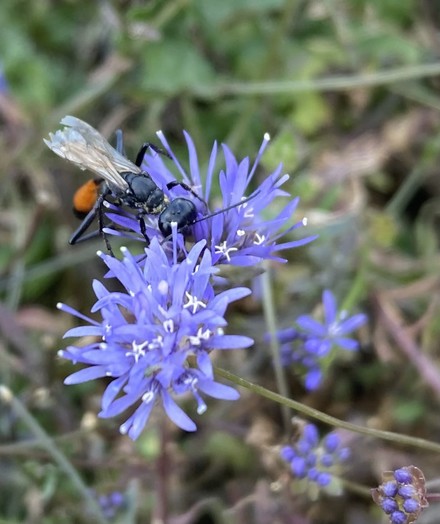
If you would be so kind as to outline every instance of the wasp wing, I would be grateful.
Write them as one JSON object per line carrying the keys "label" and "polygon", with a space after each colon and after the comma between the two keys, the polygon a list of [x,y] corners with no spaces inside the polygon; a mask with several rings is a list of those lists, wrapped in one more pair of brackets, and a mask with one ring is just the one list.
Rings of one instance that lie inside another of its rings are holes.
{"label": "wasp wing", "polygon": [[128,189],[128,184],[120,173],[126,172],[141,173],[141,169],[113,148],[99,132],[87,123],[73,116],[65,116],[60,123],[65,125],[64,129],[56,131],[55,134],[49,133],[49,140],[44,139],[45,143],[54,153],[78,166],[82,170],[88,169],[111,184],[124,191]]}

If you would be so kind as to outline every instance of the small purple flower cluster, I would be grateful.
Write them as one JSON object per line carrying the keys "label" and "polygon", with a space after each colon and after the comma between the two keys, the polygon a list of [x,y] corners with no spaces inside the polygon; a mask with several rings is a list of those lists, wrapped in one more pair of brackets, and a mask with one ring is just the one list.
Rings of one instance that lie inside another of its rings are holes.
{"label": "small purple flower cluster", "polygon": [[383,481],[379,487],[371,490],[373,500],[378,504],[389,518],[390,524],[410,524],[416,521],[423,509],[429,506],[426,497],[425,479],[422,471],[415,466],[408,466],[392,471],[387,471],[382,474]]}
{"label": "small purple flower cluster", "polygon": [[280,454],[282,459],[289,463],[293,476],[299,479],[304,479],[321,487],[325,487],[329,485],[333,477],[339,470],[342,462],[348,459],[350,455],[350,451],[347,447],[342,447],[339,435],[334,432],[327,434],[321,441],[317,428],[314,424],[309,423],[304,425],[299,436],[292,445],[282,447]]}
{"label": "small purple flower cluster", "polygon": [[106,519],[114,519],[119,511],[123,507],[125,502],[125,498],[124,494],[118,491],[114,491],[106,495],[98,495],[98,501],[99,505]]}
{"label": "small purple flower cluster", "polygon": [[323,303],[324,320],[322,324],[307,314],[296,318],[295,326],[279,331],[278,338],[281,345],[281,359],[284,366],[293,364],[302,366],[305,371],[305,388],[310,391],[317,388],[321,382],[323,374],[321,367],[322,359],[326,356],[335,348],[339,348],[349,351],[358,350],[359,342],[347,336],[366,322],[367,318],[365,314],[357,314],[349,317],[346,311],[339,312],[334,295],[329,290],[325,290],[322,297]]}
{"label": "small purple flower cluster", "polygon": [[[65,379],[65,384],[74,384],[105,377],[107,383],[99,416],[104,418],[117,416],[129,409],[129,415],[119,430],[133,439],[138,438],[148,421],[154,406],[160,403],[168,417],[178,426],[187,431],[196,431],[196,425],[177,403],[176,398],[191,395],[196,400],[198,413],[202,414],[207,407],[201,395],[233,401],[239,396],[236,390],[215,381],[210,355],[211,351],[247,348],[254,343],[250,337],[224,334],[228,304],[249,295],[250,289],[233,286],[219,292],[215,286],[219,264],[253,265],[266,259],[285,261],[277,256],[278,251],[309,243],[314,237],[277,243],[283,236],[303,225],[304,221],[289,226],[289,221],[298,203],[298,199],[291,200],[276,218],[264,220],[260,214],[277,197],[289,195],[279,188],[289,177],[281,174],[281,166],[245,198],[260,158],[268,142],[266,136],[253,167],[247,158],[238,162],[227,147],[222,146],[226,168],[218,173],[218,181],[222,194],[222,208],[227,210],[218,213],[207,204],[211,199],[218,145],[213,147],[206,177],[202,182],[195,147],[189,135],[185,134],[189,155],[190,174],[186,173],[163,136],[158,135],[180,174],[181,181],[200,195],[200,200],[185,188],[175,186],[166,197],[170,199],[183,195],[193,201],[201,220],[191,225],[193,245],[188,248],[186,240],[174,223],[171,238],[164,240],[157,226],[157,216],[146,216],[146,232],[150,241],[142,256],[135,257],[126,248],[122,248],[122,259],[98,253],[109,270],[106,276],[118,280],[123,291],[109,291],[101,282],[95,281],[93,287],[97,300],[91,312],[100,314],[100,320],[95,320],[63,304],[58,304],[60,309],[83,320],[87,324],[67,331],[65,337],[92,337],[94,341],[83,346],[69,346],[58,353],[61,357],[86,366]],[[145,232],[141,232],[138,217],[114,205],[109,205],[110,210],[106,213],[116,227],[107,233],[135,238],[145,242]],[[158,186],[167,192],[167,184],[177,181],[159,154],[146,154],[144,167]],[[214,214],[210,219],[202,218]]]}

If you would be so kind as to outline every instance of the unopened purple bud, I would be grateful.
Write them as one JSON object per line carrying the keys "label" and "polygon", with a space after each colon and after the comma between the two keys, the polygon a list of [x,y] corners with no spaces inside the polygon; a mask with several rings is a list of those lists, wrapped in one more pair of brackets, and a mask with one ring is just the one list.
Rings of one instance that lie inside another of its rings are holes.
{"label": "unopened purple bud", "polygon": [[300,478],[304,478],[307,472],[307,469],[305,459],[302,457],[295,457],[291,462],[291,468],[294,475]]}
{"label": "unopened purple bud", "polygon": [[340,438],[338,434],[334,433],[329,433],[324,439],[324,445],[327,451],[330,453],[334,452],[340,444]]}
{"label": "unopened purple bud", "polygon": [[316,426],[312,424],[306,424],[303,431],[303,439],[308,441],[309,442],[314,446],[318,445],[319,437],[318,431]]}
{"label": "unopened purple bud", "polygon": [[410,472],[405,468],[401,468],[394,471],[394,477],[399,483],[408,484],[412,483],[413,478]]}
{"label": "unopened purple bud", "polygon": [[309,467],[313,467],[316,465],[317,461],[317,457],[316,453],[310,453],[306,458],[306,462]]}
{"label": "unopened purple bud", "polygon": [[394,481],[389,481],[384,483],[381,487],[383,492],[385,496],[390,497],[395,497],[398,491],[398,484]]}
{"label": "unopened purple bud", "polygon": [[399,487],[398,490],[398,494],[405,499],[413,497],[416,495],[416,489],[411,485],[406,484],[404,485]]}
{"label": "unopened purple bud", "polygon": [[407,522],[407,517],[404,512],[400,511],[396,511],[390,515],[390,520],[391,524],[406,524]]}
{"label": "unopened purple bud", "polygon": [[331,481],[331,475],[327,472],[320,472],[318,476],[316,480],[316,481],[319,485],[323,487],[328,485]]}
{"label": "unopened purple bud", "polygon": [[338,460],[342,462],[347,460],[351,455],[351,450],[348,448],[342,448],[337,452]]}
{"label": "unopened purple bud", "polygon": [[304,438],[303,438],[297,442],[295,447],[299,453],[303,455],[307,455],[313,449],[314,445],[310,442]]}
{"label": "unopened purple bud", "polygon": [[332,466],[334,463],[334,456],[330,454],[325,454],[321,457],[320,461],[323,466],[328,468]]}
{"label": "unopened purple bud", "polygon": [[288,462],[292,462],[291,461],[295,456],[296,454],[294,450],[291,446],[284,446],[280,451],[280,455],[282,459]]}
{"label": "unopened purple bud", "polygon": [[403,509],[408,513],[414,513],[420,510],[420,505],[416,499],[411,498],[406,500],[403,503]]}
{"label": "unopened purple bud", "polygon": [[381,505],[381,506],[383,510],[386,514],[390,514],[398,509],[398,505],[396,501],[391,498],[387,497],[382,500]]}
{"label": "unopened purple bud", "polygon": [[313,481],[317,481],[318,478],[320,473],[316,468],[310,468],[308,472],[308,478]]}

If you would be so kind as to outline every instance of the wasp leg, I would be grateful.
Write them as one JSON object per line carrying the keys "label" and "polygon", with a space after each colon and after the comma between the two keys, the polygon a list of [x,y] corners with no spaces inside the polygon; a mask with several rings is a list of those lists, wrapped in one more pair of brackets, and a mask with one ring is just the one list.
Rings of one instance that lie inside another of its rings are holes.
{"label": "wasp leg", "polygon": [[86,238],[90,238],[92,234],[84,236],[85,233],[95,219],[98,216],[99,234],[101,234],[106,244],[106,246],[110,253],[112,253],[110,245],[106,236],[103,232],[103,211],[102,209],[105,198],[110,192],[108,189],[102,192],[101,192],[92,208],[78,227],[69,240],[69,244],[73,245],[80,242]]}
{"label": "wasp leg", "polygon": [[168,190],[174,189],[172,188],[179,186],[189,192],[206,206],[208,210],[208,206],[205,200],[196,193],[191,187],[186,184],[182,182],[174,181],[168,183],[167,186],[166,186]]}
{"label": "wasp leg", "polygon": [[99,231],[106,245],[107,250],[109,254],[113,257],[114,257],[114,253],[113,252],[109,241],[105,232],[104,231],[104,225],[105,227],[104,221],[103,204],[102,206],[103,199],[98,209],[98,221]]}
{"label": "wasp leg", "polygon": [[74,245],[79,244],[98,237],[101,236],[101,232],[99,230],[95,230],[86,234],[82,235],[81,236],[81,237],[74,242],[76,244]]}
{"label": "wasp leg", "polygon": [[143,235],[146,242],[146,247],[148,247],[150,243],[150,240],[147,234],[146,230],[146,226],[145,221],[142,215],[138,216],[138,217],[141,233]]}
{"label": "wasp leg", "polygon": [[73,245],[77,243],[87,230],[90,226],[96,217],[98,212],[99,206],[101,206],[103,199],[101,194],[96,201],[93,207],[83,220],[79,226],[73,234],[69,240],[69,244]]}
{"label": "wasp leg", "polygon": [[116,130],[116,150],[121,154],[124,156],[126,156],[124,151],[123,140],[123,133],[121,129],[117,129],[119,130]]}
{"label": "wasp leg", "polygon": [[145,155],[148,149],[150,149],[156,153],[171,158],[167,151],[149,142],[145,142],[140,148],[136,157],[135,164],[139,167],[140,167],[143,161]]}

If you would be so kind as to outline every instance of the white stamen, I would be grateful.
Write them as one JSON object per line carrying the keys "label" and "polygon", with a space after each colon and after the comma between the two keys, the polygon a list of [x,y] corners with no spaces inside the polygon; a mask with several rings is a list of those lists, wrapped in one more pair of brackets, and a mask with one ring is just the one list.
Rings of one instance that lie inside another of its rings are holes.
{"label": "white stamen", "polygon": [[[249,207],[249,208],[245,210],[244,215],[243,213],[244,218],[248,218],[250,219],[254,217],[254,209],[251,207]],[[244,208],[248,208],[247,203],[243,205]]]}
{"label": "white stamen", "polygon": [[260,245],[263,244],[266,238],[266,236],[264,235],[260,235],[259,233],[255,233],[254,239],[253,243],[256,245]]}
{"label": "white stamen", "polygon": [[173,333],[174,331],[174,323],[172,319],[170,319],[163,322],[163,326],[164,330],[168,333]]}
{"label": "white stamen", "polygon": [[192,346],[199,346],[201,345],[201,341],[200,341],[199,337],[195,336],[189,336],[188,338],[191,345]]}
{"label": "white stamen", "polygon": [[150,341],[149,340],[148,346],[148,350],[152,350],[159,349],[163,346],[163,337],[160,335],[157,336],[157,337]]}
{"label": "white stamen", "polygon": [[207,341],[211,337],[213,333],[208,329],[207,328],[204,332],[200,326],[197,333],[197,336],[190,336],[188,337],[191,344],[191,345],[196,346],[200,346],[202,341],[203,340]]}
{"label": "white stamen", "polygon": [[196,296],[191,295],[190,293],[186,291],[186,297],[188,298],[188,302],[182,307],[187,308],[193,307],[192,308],[192,314],[195,314],[198,308],[199,307],[206,308],[206,304],[202,301],[198,300]]}
{"label": "white stamen", "polygon": [[225,240],[222,244],[218,245],[215,246],[215,253],[218,254],[223,254],[226,258],[229,262],[230,260],[229,252],[230,253],[238,250],[238,248],[233,247],[227,248],[227,243]]}
{"label": "white stamen", "polygon": [[132,343],[132,351],[129,351],[125,353],[126,358],[127,357],[134,357],[136,364],[140,359],[140,358],[144,357],[146,352],[145,352],[144,348],[149,346],[149,341],[146,341],[141,344],[137,344],[135,340]]}

